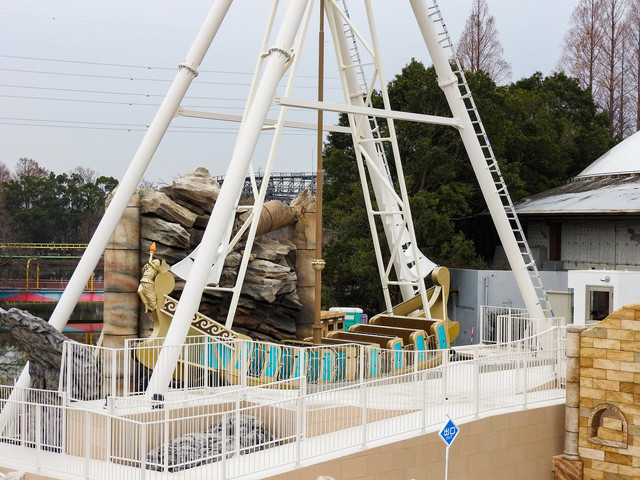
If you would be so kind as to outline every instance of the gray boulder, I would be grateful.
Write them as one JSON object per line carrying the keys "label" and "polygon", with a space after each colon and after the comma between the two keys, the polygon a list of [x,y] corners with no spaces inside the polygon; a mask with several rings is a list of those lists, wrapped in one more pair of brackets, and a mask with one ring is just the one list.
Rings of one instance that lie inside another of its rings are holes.
{"label": "gray boulder", "polygon": [[[247,415],[241,415],[237,426],[235,416],[228,417],[225,421],[221,419],[211,424],[205,432],[192,432],[172,440],[149,451],[146,457],[148,469],[161,470],[165,465],[171,473],[220,460],[225,452],[229,457],[233,452],[236,446],[236,436],[239,436],[240,454],[246,454],[265,449],[274,445],[274,437],[266,428],[264,422],[259,418]],[[165,450],[168,454],[165,460]]]}
{"label": "gray boulder", "polygon": [[[61,363],[64,343],[71,340],[41,318],[32,315],[26,311],[13,308],[6,312],[0,311],[0,326],[4,327],[21,343],[28,354],[29,360],[29,372],[31,379],[30,388],[57,391],[59,387]],[[74,354],[71,358],[72,366],[72,371],[83,375],[72,375],[70,379],[71,383],[70,387],[73,398],[83,400],[93,400],[101,397],[99,369],[90,349],[74,349]],[[69,377],[65,374],[62,380],[67,381]]]}
{"label": "gray boulder", "polygon": [[190,235],[182,226],[177,223],[168,222],[156,217],[141,217],[141,229],[143,238],[161,243],[168,246],[186,249],[190,249]]}
{"label": "gray boulder", "polygon": [[169,222],[177,223],[184,227],[188,228],[193,226],[196,219],[197,215],[186,208],[172,201],[165,193],[159,192],[149,188],[145,188],[138,191],[140,202],[140,213],[143,215],[151,214]]}

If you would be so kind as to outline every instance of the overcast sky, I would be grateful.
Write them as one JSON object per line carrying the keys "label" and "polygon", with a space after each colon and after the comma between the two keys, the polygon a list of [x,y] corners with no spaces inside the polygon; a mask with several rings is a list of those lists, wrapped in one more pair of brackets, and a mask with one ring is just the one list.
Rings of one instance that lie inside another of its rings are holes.
{"label": "overcast sky", "polygon": [[[0,46],[0,160],[12,169],[20,157],[32,158],[56,173],[68,172],[80,165],[94,169],[100,174],[121,178],[193,40],[213,2],[190,0],[111,0],[107,2],[67,0],[24,0],[0,3],[0,27],[3,39]],[[182,106],[241,115],[271,3],[266,0],[236,0]],[[571,13],[579,0],[488,0],[508,62],[512,65],[514,81],[538,71],[549,75],[556,68]],[[225,174],[233,148],[237,124],[179,118],[174,121],[144,178],[166,182],[198,166],[205,166],[215,175]],[[390,81],[412,57],[431,63],[407,2],[398,0],[373,0],[386,78]],[[315,133],[290,130],[283,137],[275,171],[311,171],[315,169]],[[317,33],[311,32],[304,48],[295,97],[315,98]],[[443,15],[454,42],[458,40],[471,9],[471,0],[439,0]],[[327,74],[325,100],[338,101],[341,97],[330,36],[327,40]],[[269,138],[261,141],[253,162],[256,169],[264,166]],[[353,22],[364,20],[359,0],[348,0]],[[310,31],[317,27],[317,19],[312,19]],[[293,118],[305,119],[301,113]]]}

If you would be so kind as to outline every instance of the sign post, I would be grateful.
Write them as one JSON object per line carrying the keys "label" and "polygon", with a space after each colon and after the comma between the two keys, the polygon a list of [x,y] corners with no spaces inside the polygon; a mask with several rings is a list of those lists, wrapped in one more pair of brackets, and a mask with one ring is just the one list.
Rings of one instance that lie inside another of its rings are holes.
{"label": "sign post", "polygon": [[459,432],[459,428],[453,421],[448,414],[445,414],[448,420],[439,431],[439,436],[446,445],[445,470],[445,475],[444,479],[447,480],[448,478],[449,449]]}

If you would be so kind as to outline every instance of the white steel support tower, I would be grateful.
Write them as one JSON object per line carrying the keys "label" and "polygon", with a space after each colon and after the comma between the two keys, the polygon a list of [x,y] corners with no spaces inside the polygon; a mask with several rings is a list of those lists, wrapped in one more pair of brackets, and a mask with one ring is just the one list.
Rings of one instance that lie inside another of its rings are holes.
{"label": "white steel support tower", "polygon": [[[410,2],[438,74],[439,83],[446,96],[453,115],[461,120],[462,126],[459,131],[485,199],[527,309],[531,318],[541,318],[552,315],[551,307],[543,287],[541,278],[501,173],[462,70],[436,0],[428,7],[423,0],[410,0]],[[429,45],[436,41],[440,48],[433,48]]]}
{"label": "white steel support tower", "polygon": [[[438,7],[428,7],[424,0],[409,0],[452,112],[452,118],[392,111],[388,98],[371,2],[363,0],[366,13],[367,39],[345,11],[344,0],[326,0],[326,16],[331,30],[344,96],[344,103],[330,103],[290,97],[290,92],[314,2],[310,0],[273,1],[272,11],[243,117],[183,110],[180,104],[233,0],[215,0],[208,16],[122,181],[50,321],[58,330],[63,328],[104,249],[173,117],[188,116],[239,121],[240,128],[225,178],[200,245],[179,273],[187,278],[185,286],[147,390],[148,397],[167,390],[179,353],[177,346],[183,344],[204,290],[217,287],[218,273],[227,251],[243,233],[248,232],[246,252],[250,251],[281,130],[285,128],[317,128],[313,125],[286,120],[287,109],[299,108],[346,113],[349,118],[349,128],[323,126],[325,131],[347,132],[352,134],[387,309],[391,309],[389,286],[398,285],[404,298],[420,294],[426,317],[430,317],[424,281],[435,265],[419,251],[415,238],[398,145],[395,136],[394,120],[422,122],[452,127],[459,130],[528,310],[532,317],[542,317],[547,306],[540,306],[545,292],[533,282],[529,272],[535,268],[497,166],[466,85],[453,71],[446,50],[451,41],[435,26],[440,20]],[[275,130],[262,187],[256,196],[252,219],[231,239],[231,228],[246,175],[253,172],[251,164],[259,137],[264,130]],[[248,254],[233,290],[232,311],[237,303]],[[387,255],[377,240],[378,225],[385,231],[388,247]],[[372,108],[372,96],[374,88],[381,94],[383,108]],[[277,120],[266,117],[273,105],[281,107]],[[367,56],[353,50],[354,38]],[[381,135],[378,123],[386,122],[385,136]],[[226,324],[230,326],[234,318],[231,311]],[[369,197],[369,185],[376,199]]]}
{"label": "white steel support tower", "polygon": [[485,160],[487,168],[492,178],[513,233],[513,239],[505,232],[500,236],[503,243],[511,246],[509,254],[517,260],[517,253],[513,245],[514,239],[523,260],[540,305],[544,312],[545,316],[551,316],[552,309],[542,283],[541,278],[513,204],[488,138],[471,92],[467,83],[465,76],[436,0],[434,0],[433,5],[429,7],[429,14],[438,30],[438,37],[443,48],[450,53],[449,62],[458,81],[458,87]]}
{"label": "white steel support tower", "polygon": [[[391,312],[392,304],[389,292],[390,285],[398,285],[404,301],[420,293],[426,317],[430,318],[424,278],[437,266],[419,251],[412,222],[408,196],[395,131],[392,112],[387,92],[376,31],[370,4],[366,2],[370,42],[363,38],[347,14],[346,6],[344,1],[327,1],[326,13],[334,42],[335,52],[343,88],[345,104],[352,107],[373,109],[372,103],[374,88],[381,93],[387,123],[388,132],[386,137],[381,136],[376,117],[383,112],[348,113],[349,120],[378,266],[387,310]],[[390,259],[385,263],[378,235],[376,218],[380,219],[388,243]],[[392,177],[385,152],[385,144],[390,145],[397,178]],[[368,57],[365,62],[362,55],[354,46],[356,42],[363,47]],[[370,197],[369,184],[374,192],[377,208]],[[370,72],[369,79],[364,72]]]}

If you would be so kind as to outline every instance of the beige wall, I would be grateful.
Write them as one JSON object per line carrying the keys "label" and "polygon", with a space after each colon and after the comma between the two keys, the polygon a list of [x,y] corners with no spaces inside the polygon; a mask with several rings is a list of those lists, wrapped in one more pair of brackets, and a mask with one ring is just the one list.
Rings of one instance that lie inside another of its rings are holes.
{"label": "beige wall", "polygon": [[[562,453],[564,442],[564,404],[547,407],[530,409],[459,424],[460,432],[450,450],[449,480],[548,480],[552,479],[551,466],[552,456]],[[429,434],[367,450],[325,463],[294,470],[289,473],[267,477],[271,480],[315,480],[323,475],[339,480],[442,480],[444,476],[445,445],[435,432]],[[42,480],[50,478],[28,473],[25,480]],[[3,473],[9,470],[0,468]]]}
{"label": "beige wall", "polygon": [[[450,449],[449,480],[550,480],[551,476],[551,457],[562,453],[564,444],[564,404],[549,407],[530,409],[508,414],[495,416],[459,425],[461,431]],[[370,449],[325,463],[297,469],[285,474],[273,476],[269,480],[315,480],[321,476],[328,476],[338,480],[360,479],[365,480],[440,480],[444,478],[445,460],[445,447],[437,432]]]}
{"label": "beige wall", "polygon": [[[624,307],[610,314],[607,318],[581,334],[580,343],[579,455],[584,465],[584,480],[630,480],[640,478],[640,302]],[[602,408],[608,408],[607,414],[598,421],[595,415]]]}

